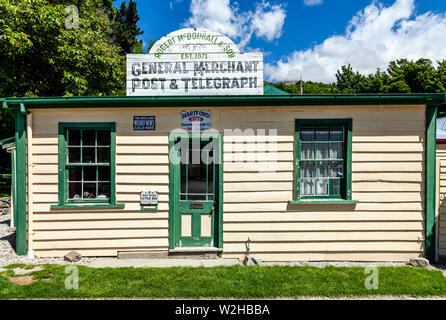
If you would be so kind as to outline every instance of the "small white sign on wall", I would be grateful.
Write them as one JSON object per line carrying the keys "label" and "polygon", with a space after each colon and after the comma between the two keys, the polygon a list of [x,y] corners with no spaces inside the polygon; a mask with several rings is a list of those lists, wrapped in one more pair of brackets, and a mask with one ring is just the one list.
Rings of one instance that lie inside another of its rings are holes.
{"label": "small white sign on wall", "polygon": [[158,193],[155,191],[142,191],[141,194],[140,201],[141,205],[157,205],[158,203]]}

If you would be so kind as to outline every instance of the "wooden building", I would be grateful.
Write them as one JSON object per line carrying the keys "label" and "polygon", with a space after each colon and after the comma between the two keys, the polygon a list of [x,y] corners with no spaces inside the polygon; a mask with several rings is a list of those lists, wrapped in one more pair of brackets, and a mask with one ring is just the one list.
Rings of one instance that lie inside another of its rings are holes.
{"label": "wooden building", "polygon": [[[444,243],[436,244],[437,235],[445,233],[436,221],[443,182],[438,182],[446,170],[446,158],[436,161],[436,126],[437,108],[446,102],[445,94],[414,94],[410,95],[322,96],[267,95],[255,96],[207,96],[12,98],[2,99],[3,108],[14,109],[16,117],[15,152],[15,222],[17,229],[17,250],[19,254],[29,253],[38,257],[58,257],[74,249],[84,256],[117,256],[119,252],[141,251],[167,254],[217,252],[223,258],[243,258],[249,237],[251,254],[267,261],[309,260],[402,261],[421,256],[435,259],[437,247],[443,255]],[[199,131],[184,130],[184,116],[207,117],[209,127]],[[198,162],[190,161],[194,150],[200,155]]]}

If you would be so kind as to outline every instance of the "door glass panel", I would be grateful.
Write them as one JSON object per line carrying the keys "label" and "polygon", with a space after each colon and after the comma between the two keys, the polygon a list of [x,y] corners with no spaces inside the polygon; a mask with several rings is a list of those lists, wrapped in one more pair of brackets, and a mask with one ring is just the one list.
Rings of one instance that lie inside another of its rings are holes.
{"label": "door glass panel", "polygon": [[[212,150],[207,150],[202,148],[208,143],[202,144],[200,149],[189,149],[186,163],[181,162],[180,167],[181,176],[180,195],[180,199],[190,201],[213,201],[213,193],[214,175],[213,162],[208,161],[209,157],[212,157]],[[196,162],[200,163],[194,163],[193,159]]]}

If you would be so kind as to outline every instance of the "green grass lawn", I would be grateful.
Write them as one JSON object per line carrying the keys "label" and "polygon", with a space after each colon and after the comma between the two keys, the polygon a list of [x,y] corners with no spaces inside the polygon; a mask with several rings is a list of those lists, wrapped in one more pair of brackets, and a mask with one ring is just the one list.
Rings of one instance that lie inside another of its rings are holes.
{"label": "green grass lawn", "polygon": [[[379,267],[379,290],[366,290],[364,283],[367,276],[363,267],[332,267],[320,268],[307,266],[303,267],[277,266],[252,267],[240,266],[205,268],[177,267],[167,268],[109,268],[99,269],[79,267],[79,289],[66,289],[64,284],[66,279],[65,266],[46,265],[44,270],[38,271],[32,273],[36,282],[28,285],[13,285],[8,278],[0,275],[0,299],[21,298],[94,298],[105,297],[186,298],[261,298],[312,296],[324,296],[328,297],[382,295],[437,296],[446,296],[446,279],[440,271],[419,269],[410,267]],[[2,273],[11,276],[13,271],[9,270]]]}

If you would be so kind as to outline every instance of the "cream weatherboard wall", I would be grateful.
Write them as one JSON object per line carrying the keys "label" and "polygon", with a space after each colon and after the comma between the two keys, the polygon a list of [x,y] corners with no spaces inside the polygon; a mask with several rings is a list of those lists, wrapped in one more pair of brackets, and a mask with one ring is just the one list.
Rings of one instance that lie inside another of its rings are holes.
{"label": "cream weatherboard wall", "polygon": [[446,260],[446,144],[437,144],[437,183],[439,186],[437,189],[437,210],[436,214],[437,228],[436,232],[437,236],[437,247],[436,245],[437,253],[437,258],[441,260]]}
{"label": "cream weatherboard wall", "polygon": [[[275,107],[138,108],[58,109],[32,109],[32,155],[33,181],[32,247],[38,257],[61,256],[73,249],[85,256],[116,256],[118,251],[146,250],[167,251],[169,239],[169,179],[168,136],[170,131],[181,126],[181,111],[191,109],[211,110],[211,126],[220,131],[227,129],[277,129],[276,172],[258,172],[269,167],[266,156],[256,163],[230,162],[235,156],[232,136],[224,135],[224,152],[223,258],[244,258],[246,239],[251,238],[251,253],[267,261],[308,260],[338,260],[389,261],[404,260],[423,255],[424,249],[425,106],[321,106]],[[58,203],[58,122],[116,122],[116,197],[118,203],[125,203],[125,209],[50,209],[50,205]],[[352,199],[360,202],[355,205],[290,205],[294,192],[294,119],[314,119],[319,118],[353,118]],[[139,199],[141,190],[159,191],[159,211],[140,211]],[[156,115],[156,131],[133,131],[133,115]],[[244,149],[242,158],[249,158],[253,151]]]}

